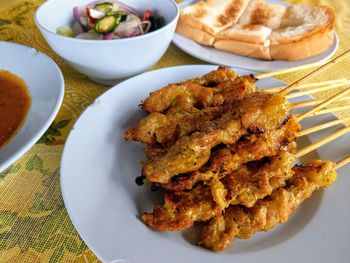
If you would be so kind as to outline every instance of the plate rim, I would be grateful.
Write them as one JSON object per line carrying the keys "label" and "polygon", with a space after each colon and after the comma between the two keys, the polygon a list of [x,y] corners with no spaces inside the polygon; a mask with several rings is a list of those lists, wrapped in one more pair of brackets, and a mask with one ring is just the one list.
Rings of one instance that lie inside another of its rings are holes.
{"label": "plate rim", "polygon": [[[35,54],[39,54],[46,60],[50,62],[56,71],[59,85],[58,86],[58,96],[55,102],[54,107],[48,118],[45,121],[44,125],[35,133],[33,135],[29,141],[21,146],[18,150],[7,158],[4,162],[0,163],[0,172],[4,171],[20,158],[32,147],[33,147],[49,127],[55,118],[62,104],[64,96],[65,90],[65,83],[63,75],[61,70],[54,60],[49,56],[33,47],[16,43],[9,42],[5,41],[0,41],[0,45],[12,46],[17,49],[26,49],[31,52],[35,52]],[[18,131],[16,135],[11,138],[9,143],[3,148],[3,150],[10,145],[12,141],[16,138],[18,138],[20,130],[24,127],[24,123]],[[30,117],[30,112],[26,118],[26,121]],[[9,70],[4,68],[0,68],[3,70]],[[30,87],[28,85],[29,91],[31,91]]]}

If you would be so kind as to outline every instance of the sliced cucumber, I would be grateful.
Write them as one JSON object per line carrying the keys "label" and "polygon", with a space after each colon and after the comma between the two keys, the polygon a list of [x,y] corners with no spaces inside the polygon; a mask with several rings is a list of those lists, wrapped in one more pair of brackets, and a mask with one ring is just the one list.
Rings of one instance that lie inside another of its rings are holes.
{"label": "sliced cucumber", "polygon": [[128,13],[119,11],[120,12],[111,12],[106,15],[112,15],[116,17],[118,22],[119,23],[123,22],[127,20]]}
{"label": "sliced cucumber", "polygon": [[104,3],[99,3],[94,6],[94,9],[105,13],[108,13],[112,11],[114,6],[113,3],[107,2],[102,2]]}
{"label": "sliced cucumber", "polygon": [[62,35],[68,37],[74,37],[74,33],[71,27],[67,26],[61,26],[57,28],[56,33],[60,35]]}
{"label": "sliced cucumber", "polygon": [[95,32],[99,33],[106,34],[113,32],[117,27],[119,24],[119,18],[113,15],[106,15],[106,16],[98,20],[94,28]]}

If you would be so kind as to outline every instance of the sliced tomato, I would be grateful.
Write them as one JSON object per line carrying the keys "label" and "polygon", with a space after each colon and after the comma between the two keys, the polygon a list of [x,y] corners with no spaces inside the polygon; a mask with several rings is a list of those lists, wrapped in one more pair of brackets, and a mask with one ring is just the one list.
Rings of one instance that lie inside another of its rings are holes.
{"label": "sliced tomato", "polygon": [[145,21],[149,20],[152,14],[151,10],[148,9],[144,12],[143,21]]}

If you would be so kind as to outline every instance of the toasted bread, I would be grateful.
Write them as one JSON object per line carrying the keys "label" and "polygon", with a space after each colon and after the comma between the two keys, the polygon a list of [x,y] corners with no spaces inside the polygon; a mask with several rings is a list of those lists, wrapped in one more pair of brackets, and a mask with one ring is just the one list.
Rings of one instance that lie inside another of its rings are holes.
{"label": "toasted bread", "polygon": [[273,28],[278,28],[280,24],[281,18],[284,14],[287,8],[281,5],[267,3],[262,0],[252,0],[249,4],[245,11],[244,11],[237,24],[217,34],[216,41],[214,44],[215,48],[246,56],[268,60],[272,59],[269,48],[270,42],[268,38],[271,33]]}
{"label": "toasted bread", "polygon": [[[208,0],[198,2],[193,5],[186,7],[182,10],[177,32],[204,45],[213,46],[218,49],[241,55],[259,58],[269,60],[298,60],[313,56],[323,52],[331,46],[334,40],[333,28],[335,21],[335,15],[332,9],[326,6],[309,4],[293,5],[287,8],[282,5],[268,3],[263,0]],[[230,8],[235,11],[231,13],[227,12]],[[239,8],[231,8],[234,6]],[[228,16],[232,13],[232,17]]]}
{"label": "toasted bread", "polygon": [[[250,0],[209,0],[205,1],[200,1],[193,4],[182,9],[179,20],[179,24],[176,30],[177,32],[205,45],[212,45],[217,33],[236,23],[248,4]],[[214,38],[208,36],[210,35]]]}

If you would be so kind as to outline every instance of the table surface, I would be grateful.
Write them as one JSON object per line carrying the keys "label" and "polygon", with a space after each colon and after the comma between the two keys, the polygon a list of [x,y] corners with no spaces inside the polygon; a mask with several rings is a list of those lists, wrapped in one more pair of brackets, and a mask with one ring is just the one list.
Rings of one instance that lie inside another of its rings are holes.
{"label": "table surface", "polygon": [[[74,228],[67,213],[62,199],[59,179],[60,175],[60,160],[65,141],[72,126],[83,111],[100,95],[108,89],[104,86],[95,84],[69,66],[50,49],[36,27],[33,18],[34,12],[43,1],[38,0],[16,1],[0,0],[0,40],[14,42],[33,47],[49,55],[58,65],[62,70],[65,80],[65,94],[63,103],[57,117],[42,137],[22,158],[0,174],[0,262],[100,262],[83,242]],[[340,38],[340,45],[337,55],[350,47],[350,6],[347,1],[339,0],[294,0],[289,3],[299,3],[303,2],[329,4],[336,11],[337,17],[336,30]],[[165,67],[192,64],[207,64],[194,58],[171,45],[166,53],[158,63],[149,70]],[[312,81],[328,80],[343,77],[350,77],[350,63],[349,59],[338,64],[316,77]],[[310,70],[292,73],[279,76],[282,81],[291,82]],[[316,94],[318,98],[324,98],[334,94],[336,90]],[[338,112],[339,117],[350,116],[350,111]],[[348,104],[350,100],[341,103]]]}

